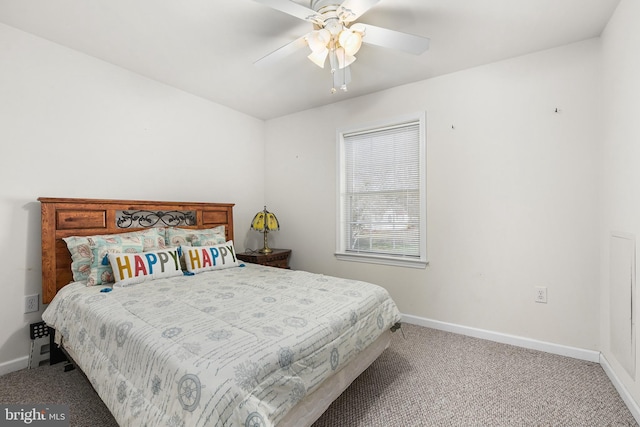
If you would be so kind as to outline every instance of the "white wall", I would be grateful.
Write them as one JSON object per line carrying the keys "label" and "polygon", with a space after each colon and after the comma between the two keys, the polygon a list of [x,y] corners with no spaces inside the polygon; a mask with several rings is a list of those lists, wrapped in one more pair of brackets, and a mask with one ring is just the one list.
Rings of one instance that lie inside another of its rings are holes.
{"label": "white wall", "polygon": [[[640,3],[636,0],[622,0],[603,33],[604,117],[605,127],[603,153],[603,226],[601,232],[601,314],[600,318],[601,342],[601,350],[618,377],[630,392],[636,402],[640,402],[640,384],[636,378],[630,377],[611,352],[609,321],[610,317],[609,300],[609,236],[612,231],[625,232],[635,236],[637,242],[640,235],[640,129],[638,122],[640,111],[640,56],[637,49],[640,44],[640,28],[637,24],[637,18],[640,14]],[[636,350],[636,366],[640,367],[640,352]],[[638,257],[639,252],[636,250],[636,266],[640,265]],[[636,343],[640,342],[636,325]],[[638,320],[638,308],[634,307]],[[636,293],[636,302],[640,296]]]}
{"label": "white wall", "polygon": [[[598,349],[599,200],[600,180],[598,171],[602,130],[602,110],[600,40],[596,39],[472,69],[268,121],[266,125],[266,201],[281,221],[281,230],[273,234],[271,246],[293,248],[292,266],[296,268],[370,281],[387,287],[404,314],[592,350]],[[430,265],[424,270],[337,261],[332,254],[335,248],[336,129],[419,111],[427,111],[427,165],[428,253]],[[534,303],[534,286],[548,286],[548,305]],[[359,68],[354,67],[352,85],[357,85]]]}
{"label": "white wall", "polygon": [[248,225],[254,213],[261,208],[264,198],[263,186],[254,184],[264,176],[263,122],[256,119],[139,76],[109,64],[0,24],[0,223],[0,256],[3,261],[2,290],[0,307],[0,373],[25,366],[30,344],[28,324],[40,320],[40,313],[23,315],[24,295],[41,293],[40,208],[37,198],[41,196],[218,202],[235,203],[236,242],[239,250],[247,243],[253,244],[252,237],[247,237]]}

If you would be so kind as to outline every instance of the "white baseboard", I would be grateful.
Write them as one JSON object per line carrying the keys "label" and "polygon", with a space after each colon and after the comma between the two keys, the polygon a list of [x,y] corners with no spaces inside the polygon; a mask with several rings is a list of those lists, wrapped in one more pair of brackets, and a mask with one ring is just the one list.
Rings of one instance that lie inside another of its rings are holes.
{"label": "white baseboard", "polygon": [[516,346],[574,358],[599,363],[600,361],[600,352],[572,347],[506,334],[449,323],[423,318],[417,316],[402,314],[403,322],[464,335]]}
{"label": "white baseboard", "polygon": [[601,354],[600,360],[600,364],[607,375],[637,422],[640,424],[640,408],[626,388],[622,383],[615,373],[605,356]]}
{"label": "white baseboard", "polygon": [[24,356],[19,358],[12,360],[6,362],[0,363],[0,376],[12,372],[28,368],[29,356]]}

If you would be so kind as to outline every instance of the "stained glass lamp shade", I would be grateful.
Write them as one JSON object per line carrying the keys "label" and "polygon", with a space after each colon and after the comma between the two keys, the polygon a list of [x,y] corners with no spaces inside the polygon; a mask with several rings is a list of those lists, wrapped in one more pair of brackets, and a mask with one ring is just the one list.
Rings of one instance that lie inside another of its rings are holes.
{"label": "stained glass lamp shade", "polygon": [[267,254],[272,252],[272,249],[268,247],[268,243],[267,236],[269,231],[279,230],[279,223],[277,218],[274,213],[267,211],[266,206],[265,206],[263,211],[258,212],[254,217],[251,223],[251,229],[259,231],[264,233],[264,247],[258,252]]}

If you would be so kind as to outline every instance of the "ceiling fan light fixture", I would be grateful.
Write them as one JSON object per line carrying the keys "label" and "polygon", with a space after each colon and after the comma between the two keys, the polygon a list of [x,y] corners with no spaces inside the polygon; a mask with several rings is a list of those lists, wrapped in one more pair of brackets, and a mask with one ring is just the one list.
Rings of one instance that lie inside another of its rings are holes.
{"label": "ceiling fan light fixture", "polygon": [[329,50],[328,48],[331,42],[332,38],[331,33],[325,29],[319,29],[309,33],[306,38],[307,43],[312,52],[308,57],[312,62],[323,69]]}
{"label": "ceiling fan light fixture", "polygon": [[320,68],[324,68],[325,63],[329,52],[329,51],[326,47],[322,50],[313,51],[309,56],[308,54],[308,59],[310,60]]}
{"label": "ceiling fan light fixture", "polygon": [[319,29],[321,30],[316,30],[309,33],[306,38],[310,49],[314,52],[326,50],[331,40],[331,34],[328,30],[324,29]]}
{"label": "ceiling fan light fixture", "polygon": [[345,53],[350,56],[354,56],[359,50],[362,44],[362,34],[347,28],[344,28],[340,33],[338,37],[338,41],[341,47],[344,48]]}
{"label": "ceiling fan light fixture", "polygon": [[312,31],[255,62],[264,63],[267,58],[281,57],[304,45],[309,46],[311,53],[307,58],[323,69],[329,56],[332,84],[331,93],[335,93],[338,87],[345,92],[351,80],[350,64],[354,62],[364,39],[369,44],[387,48],[399,49],[406,52],[418,55],[427,50],[429,46],[428,38],[356,22],[364,14],[381,0],[308,0],[311,8],[301,5],[302,0],[254,0],[258,2],[313,24]]}

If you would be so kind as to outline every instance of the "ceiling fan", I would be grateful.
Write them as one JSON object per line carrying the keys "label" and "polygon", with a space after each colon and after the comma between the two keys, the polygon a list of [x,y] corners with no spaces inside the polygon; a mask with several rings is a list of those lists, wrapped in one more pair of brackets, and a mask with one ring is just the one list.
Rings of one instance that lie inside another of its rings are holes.
{"label": "ceiling fan", "polygon": [[418,55],[427,50],[429,46],[429,38],[409,34],[354,21],[381,0],[345,0],[341,3],[337,0],[310,0],[310,8],[289,0],[254,0],[257,2],[309,22],[313,24],[314,30],[285,45],[255,62],[256,65],[264,65],[272,63],[306,46],[312,50],[308,58],[323,69],[328,58],[332,76],[332,84],[331,93],[336,93],[336,86],[347,92],[347,84],[351,81],[349,65],[356,60],[355,55],[363,43],[400,50]]}

